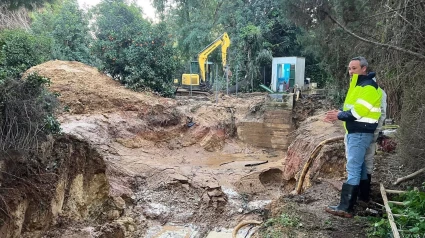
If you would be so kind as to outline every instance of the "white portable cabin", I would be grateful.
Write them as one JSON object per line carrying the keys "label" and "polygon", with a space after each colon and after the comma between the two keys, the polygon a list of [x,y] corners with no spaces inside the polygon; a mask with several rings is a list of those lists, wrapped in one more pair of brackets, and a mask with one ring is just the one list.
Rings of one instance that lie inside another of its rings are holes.
{"label": "white portable cabin", "polygon": [[292,87],[296,84],[298,85],[298,88],[302,88],[304,86],[305,74],[305,57],[274,57],[272,63],[272,68],[271,89],[276,92],[281,92],[286,90],[287,88]]}

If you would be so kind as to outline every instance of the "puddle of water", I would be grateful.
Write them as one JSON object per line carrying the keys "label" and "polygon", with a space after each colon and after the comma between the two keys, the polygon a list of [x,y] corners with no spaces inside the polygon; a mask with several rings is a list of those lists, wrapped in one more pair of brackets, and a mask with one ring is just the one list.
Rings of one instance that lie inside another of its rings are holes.
{"label": "puddle of water", "polygon": [[[232,234],[233,230],[231,229],[222,229],[224,230],[216,231],[212,231],[205,237],[208,238],[232,238]],[[250,228],[248,225],[247,227],[241,228],[238,232],[236,236],[238,238],[250,238],[254,234],[255,230]]]}
{"label": "puddle of water", "polygon": [[151,227],[147,232],[146,237],[149,238],[195,238],[198,233],[193,226],[182,226],[166,225],[162,227],[160,226]]}
{"label": "puddle of water", "polygon": [[[200,238],[200,232],[199,226],[192,224],[185,225],[183,226],[170,223],[163,226],[158,225],[150,227],[146,235],[147,238]],[[223,192],[228,196],[229,202],[229,206],[231,206],[235,213],[240,213],[251,212],[255,210],[262,210],[265,206],[271,202],[271,200],[258,200],[252,201],[243,205],[242,197],[236,191],[229,187],[222,187]],[[211,230],[207,235],[201,237],[212,238],[232,238],[233,228],[216,227]],[[252,227],[248,225],[249,226],[242,227],[238,232],[237,238],[246,238],[252,237],[255,231],[256,227]],[[150,208],[160,208],[160,210],[164,210],[164,206],[152,203]]]}
{"label": "puddle of water", "polygon": [[[190,225],[186,226],[181,226],[167,225],[162,227],[158,226],[150,228],[147,233],[147,238],[199,238],[199,233],[194,226]],[[232,238],[233,229],[216,228],[215,230],[211,231],[207,234],[206,238]],[[243,237],[250,238],[254,234],[255,230],[250,227],[251,226],[247,226],[242,228],[238,231],[237,238],[245,238]]]}

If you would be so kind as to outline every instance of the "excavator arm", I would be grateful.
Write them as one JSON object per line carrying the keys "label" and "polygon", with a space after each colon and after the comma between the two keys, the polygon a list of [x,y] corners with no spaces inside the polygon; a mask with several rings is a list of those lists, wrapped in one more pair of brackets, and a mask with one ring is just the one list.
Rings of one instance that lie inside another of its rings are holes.
{"label": "excavator arm", "polygon": [[222,62],[223,68],[224,69],[226,69],[227,63],[226,58],[227,60],[227,49],[230,45],[230,41],[229,37],[227,33],[223,33],[223,34],[198,54],[198,58],[200,73],[202,83],[206,81],[205,63],[208,57],[217,47],[221,45]]}

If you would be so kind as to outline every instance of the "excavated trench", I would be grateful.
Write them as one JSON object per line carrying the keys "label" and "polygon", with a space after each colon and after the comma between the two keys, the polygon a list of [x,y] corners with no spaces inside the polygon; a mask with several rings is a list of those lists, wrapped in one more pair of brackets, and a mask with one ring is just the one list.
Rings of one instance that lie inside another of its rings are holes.
{"label": "excavated trench", "polygon": [[[267,205],[274,199],[292,190],[294,184],[282,180],[281,160],[285,153],[271,148],[256,148],[240,141],[237,137],[237,125],[233,117],[235,112],[225,107],[206,109],[225,116],[219,123],[211,126],[198,125],[201,118],[196,116],[192,118],[194,125],[188,127],[187,116],[175,109],[166,110],[161,106],[155,106],[152,111],[145,113],[132,111],[99,115],[65,115],[62,124],[64,133],[72,136],[56,138],[47,143],[50,147],[45,146],[43,161],[56,161],[49,187],[43,188],[43,193],[32,199],[24,189],[18,197],[23,198],[11,206],[12,196],[8,202],[9,210],[14,211],[6,214],[1,237],[89,237],[204,237],[211,233],[221,237],[231,234],[231,230],[240,221],[246,219],[261,219]],[[31,179],[34,174],[18,174],[24,180]],[[53,167],[42,163],[30,165],[34,167]],[[17,184],[2,183],[7,188]],[[6,169],[15,171],[13,166],[6,165]],[[40,203],[48,205],[42,207],[36,205]],[[201,111],[204,106],[197,108]]]}
{"label": "excavated trench", "polygon": [[[261,219],[267,205],[274,199],[292,190],[294,186],[293,182],[287,182],[282,179],[281,161],[286,151],[272,148],[278,143],[270,144],[269,148],[259,148],[252,145],[255,141],[243,142],[237,134],[242,132],[238,126],[244,127],[244,123],[239,123],[241,110],[235,106],[215,105],[210,102],[201,102],[191,99],[179,99],[175,108],[168,108],[158,105],[146,110],[135,112],[122,112],[108,115],[102,119],[97,115],[93,117],[69,115],[64,118],[64,131],[103,148],[103,154],[108,168],[106,172],[110,186],[110,196],[125,200],[125,208],[107,211],[109,219],[115,220],[131,218],[133,228],[123,227],[124,237],[206,237],[215,233],[219,238],[231,234],[232,229],[239,221],[247,219]],[[261,109],[266,104],[265,96],[256,96]],[[244,109],[253,119],[257,117],[257,112]],[[103,133],[102,142],[94,135]],[[244,131],[245,136],[254,136]],[[283,136],[281,131],[275,135]],[[255,119],[258,124],[264,123]],[[288,146],[282,143],[281,147]]]}
{"label": "excavated trench", "polygon": [[[262,220],[271,202],[294,189],[301,169],[312,150],[320,141],[341,133],[342,129],[322,122],[320,115],[301,122],[295,132],[291,104],[271,102],[265,94],[250,94],[233,97],[220,95],[218,104],[213,98],[182,98],[175,100],[137,93],[125,89],[90,67],[76,62],[52,61],[32,69],[53,79],[53,91],[62,93],[61,102],[70,109],[60,116],[64,136],[51,139],[42,146],[39,153],[30,158],[19,158],[25,168],[25,172],[7,161],[16,161],[16,158],[5,159],[0,168],[14,176],[1,176],[1,237],[115,237],[232,237],[232,230],[241,220]],[[324,148],[306,177],[305,187],[311,186],[316,179],[334,179],[343,176],[338,168],[344,166],[337,158],[343,154],[343,145],[338,144]],[[249,238],[254,230],[247,227],[240,230],[240,234]],[[44,171],[38,169],[46,167],[51,169]],[[72,89],[74,83],[80,88]],[[8,190],[17,192],[12,196]],[[304,106],[299,102],[296,108]]]}

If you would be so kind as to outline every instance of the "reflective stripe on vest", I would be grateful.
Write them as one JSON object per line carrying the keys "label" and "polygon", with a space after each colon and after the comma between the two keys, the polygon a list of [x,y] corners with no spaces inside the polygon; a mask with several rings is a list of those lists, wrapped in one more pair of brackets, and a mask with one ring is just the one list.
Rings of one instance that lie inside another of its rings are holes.
{"label": "reflective stripe on vest", "polygon": [[352,114],[356,119],[355,121],[359,122],[372,123],[377,123],[378,121],[378,120],[371,118],[366,117],[362,117],[356,112],[354,108],[350,108],[352,109],[350,110]]}
{"label": "reflective stripe on vest", "polygon": [[374,107],[368,102],[362,99],[357,99],[356,103],[358,103],[364,106],[370,110],[372,112],[381,112],[381,108],[378,108]]}

